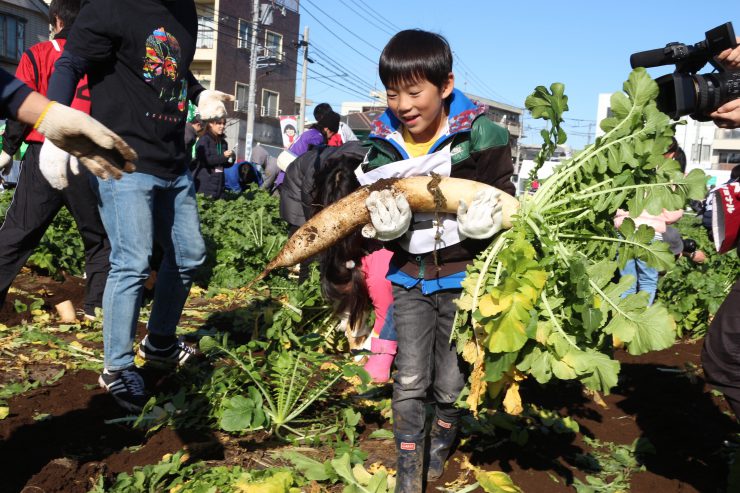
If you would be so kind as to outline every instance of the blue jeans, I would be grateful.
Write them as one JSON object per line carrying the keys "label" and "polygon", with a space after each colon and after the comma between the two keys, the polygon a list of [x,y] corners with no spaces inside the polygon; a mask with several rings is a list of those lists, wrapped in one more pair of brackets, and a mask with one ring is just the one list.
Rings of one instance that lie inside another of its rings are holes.
{"label": "blue jeans", "polygon": [[136,172],[123,175],[120,180],[97,180],[96,186],[99,199],[99,211],[111,244],[110,268],[103,299],[104,320],[103,325],[105,368],[111,372],[131,367],[134,361],[133,345],[140,311],[142,290],[150,271],[149,263],[154,240],[163,248],[164,256],[157,278],[154,300],[148,326],[149,333],[173,337],[192,283],[193,274],[205,260],[205,246],[201,233],[193,181],[189,171],[171,180]]}
{"label": "blue jeans", "polygon": [[444,290],[425,295],[421,291],[421,282],[409,289],[393,284],[394,311],[393,315],[398,337],[398,348],[395,362],[397,369],[394,379],[392,406],[395,435],[417,435],[424,432],[425,418],[425,400],[430,386],[435,400],[437,417],[451,423],[458,422],[461,411],[453,406],[464,386],[466,377],[466,365],[458,355],[454,343],[450,343],[450,337],[457,306],[452,302],[460,296],[460,290]]}
{"label": "blue jeans", "polygon": [[398,338],[393,319],[393,304],[391,304],[386,315],[385,322],[381,328],[378,338],[385,340],[397,341]]}
{"label": "blue jeans", "polygon": [[649,305],[652,305],[657,291],[659,273],[657,269],[650,267],[642,260],[636,259],[628,260],[624,268],[619,271],[621,276],[631,275],[635,277],[635,281],[631,287],[621,295],[625,297],[630,294],[634,294],[639,291],[643,291],[649,293]]}

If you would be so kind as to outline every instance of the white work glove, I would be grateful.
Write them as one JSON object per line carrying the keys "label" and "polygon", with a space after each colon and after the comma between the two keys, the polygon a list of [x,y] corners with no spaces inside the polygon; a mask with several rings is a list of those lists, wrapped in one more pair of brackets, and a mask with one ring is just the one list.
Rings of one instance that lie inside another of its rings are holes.
{"label": "white work glove", "polygon": [[55,179],[56,183],[66,183],[66,165],[67,159],[62,157],[58,150],[63,150],[74,156],[94,174],[102,178],[111,178],[119,179],[122,175],[122,171],[132,172],[136,169],[133,163],[137,158],[136,152],[118,135],[85,113],[52,101],[33,127],[47,138],[45,142],[51,142],[57,149],[48,148],[46,153],[53,162],[44,163],[43,147],[40,159],[42,167],[46,164],[50,176],[59,176],[60,163],[64,160],[65,176],[64,180]]}
{"label": "white work glove", "polygon": [[42,146],[39,157],[39,167],[42,174],[53,188],[61,190],[68,186],[68,167],[76,176],[79,172],[78,160],[65,151],[59,148],[47,139]]}
{"label": "white work glove", "polygon": [[491,237],[502,229],[503,219],[502,206],[498,198],[501,192],[497,190],[490,189],[478,192],[468,208],[463,200],[460,200],[457,213],[458,231],[461,237],[475,239],[483,239]]}
{"label": "white work glove", "polygon": [[6,176],[11,172],[12,166],[13,161],[12,156],[4,151],[0,151],[0,170],[2,174]]}
{"label": "white work glove", "polygon": [[412,216],[412,212],[404,194],[398,194],[394,197],[393,193],[389,190],[383,190],[379,192],[375,191],[371,192],[365,203],[370,215],[372,223],[363,227],[362,231],[362,235],[368,238],[374,238],[383,241],[387,241],[395,239],[402,235],[408,230]]}
{"label": "white work glove", "polygon": [[198,111],[201,119],[206,121],[215,119],[226,118],[227,112],[223,101],[234,101],[234,96],[219,91],[211,90],[203,90],[198,97]]}

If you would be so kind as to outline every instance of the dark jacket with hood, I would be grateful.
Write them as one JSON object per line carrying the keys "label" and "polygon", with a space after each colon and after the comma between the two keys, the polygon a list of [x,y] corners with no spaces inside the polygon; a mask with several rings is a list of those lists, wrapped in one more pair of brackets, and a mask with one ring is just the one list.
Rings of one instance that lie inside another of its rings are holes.
{"label": "dark jacket with hood", "polygon": [[[448,101],[449,107],[448,128],[430,148],[429,154],[436,152],[449,144],[451,151],[451,177],[467,179],[488,184],[514,196],[515,188],[511,180],[513,169],[508,131],[485,117],[487,107],[469,99],[460,90],[454,90]],[[414,277],[432,279],[463,271],[481,251],[490,244],[490,240],[464,239],[458,243],[437,250],[437,266],[432,252],[421,255],[408,253],[397,240],[386,243],[386,247],[394,252],[392,263],[405,273]],[[369,136],[370,148],[362,167],[363,172],[367,172],[390,163],[410,158],[405,148],[402,134],[403,126],[390,110],[386,112],[373,122],[372,131]]]}
{"label": "dark jacket with hood", "polygon": [[280,214],[283,219],[293,226],[301,226],[312,216],[313,208],[312,199],[315,186],[315,174],[324,167],[340,159],[353,159],[357,162],[361,161],[367,150],[359,141],[350,141],[338,147],[319,146],[308,151],[294,160],[287,169],[285,178],[280,188]]}
{"label": "dark jacket with hood", "polygon": [[195,182],[196,192],[204,194],[213,198],[220,198],[224,190],[224,175],[223,168],[230,166],[229,159],[222,154],[228,149],[228,145],[225,139],[215,137],[209,132],[205,132],[203,136],[199,139],[196,145],[196,168],[193,174]]}

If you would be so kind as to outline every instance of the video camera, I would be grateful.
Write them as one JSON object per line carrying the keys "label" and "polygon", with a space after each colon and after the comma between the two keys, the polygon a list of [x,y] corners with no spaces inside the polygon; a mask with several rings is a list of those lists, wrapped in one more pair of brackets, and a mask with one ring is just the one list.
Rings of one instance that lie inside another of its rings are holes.
{"label": "video camera", "polygon": [[[630,58],[631,67],[652,67],[675,64],[676,68],[674,73],[662,76],[655,80],[660,88],[657,103],[659,109],[675,120],[686,114],[699,121],[706,121],[710,119],[708,115],[725,103],[740,97],[740,71],[727,71],[712,58],[726,49],[736,47],[737,43],[732,23],[728,22],[706,32],[706,39],[693,45],[687,45],[676,42],[669,43],[663,48],[634,53]],[[708,62],[716,69],[717,73],[696,74]]]}

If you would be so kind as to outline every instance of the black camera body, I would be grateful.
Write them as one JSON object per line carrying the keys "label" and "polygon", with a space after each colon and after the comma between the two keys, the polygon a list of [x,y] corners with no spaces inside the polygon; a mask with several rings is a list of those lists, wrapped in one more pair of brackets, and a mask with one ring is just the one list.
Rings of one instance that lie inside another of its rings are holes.
{"label": "black camera body", "polygon": [[[630,60],[631,67],[652,67],[675,64],[676,68],[675,73],[664,75],[655,80],[660,88],[657,103],[659,109],[674,119],[687,115],[699,121],[706,121],[710,119],[708,115],[725,103],[740,97],[740,71],[727,71],[712,59],[725,49],[737,47],[737,43],[732,23],[728,22],[706,32],[706,39],[693,45],[687,45],[675,42],[667,44],[664,48],[645,51],[632,54]],[[708,62],[718,71],[715,73],[697,74]]]}

